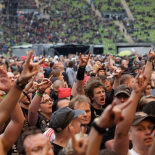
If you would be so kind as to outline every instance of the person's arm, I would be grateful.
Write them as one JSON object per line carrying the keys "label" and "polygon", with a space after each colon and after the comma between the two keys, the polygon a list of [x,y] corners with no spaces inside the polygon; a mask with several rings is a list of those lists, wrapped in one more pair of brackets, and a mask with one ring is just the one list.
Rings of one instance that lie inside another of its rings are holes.
{"label": "person's arm", "polygon": [[[19,99],[19,103],[25,97],[25,94],[29,94],[29,90],[32,87],[33,84],[33,81],[34,79],[33,79],[25,86],[25,89],[23,90],[24,93],[21,93],[20,98]],[[25,93],[25,94],[24,93]]]}
{"label": "person's arm", "polygon": [[[122,110],[127,108],[130,105],[131,101],[132,100],[128,100],[126,103],[122,104],[116,105],[116,101],[112,101],[114,102],[106,108],[103,112],[101,116],[96,122],[97,126],[98,126],[102,129],[105,129],[121,122],[123,119]],[[87,154],[85,155],[96,155],[98,154],[101,142],[104,135],[105,134],[101,134],[93,127],[92,127],[90,132],[89,135],[89,141],[87,150]]]}
{"label": "person's arm", "polygon": [[120,80],[122,72],[121,70],[115,69],[114,72],[114,74],[113,74],[115,78],[113,86],[114,91],[116,88],[116,87],[120,85]]}
{"label": "person's arm", "polygon": [[114,55],[110,54],[109,59],[109,63],[110,67],[114,68],[112,69],[117,69],[116,65],[115,67],[114,65],[113,56]]}
{"label": "person's arm", "polygon": [[97,73],[100,67],[101,69],[102,65],[99,63],[95,63],[93,66],[93,73],[97,74]]}
{"label": "person's arm", "polygon": [[114,82],[113,87],[110,93],[108,93],[105,100],[105,104],[104,107],[105,107],[110,104],[112,103],[114,95],[114,91],[116,88],[116,87],[120,85],[120,79],[122,72],[122,71],[115,69],[117,70],[114,70],[113,76],[114,74],[115,78]]}
{"label": "person's arm", "polygon": [[[132,100],[131,104],[126,108],[123,110],[124,120],[117,125],[116,127],[114,140],[113,147],[114,152],[116,152],[116,154],[122,155],[126,155],[128,153],[129,145],[129,138],[128,136],[129,130],[132,124],[136,110],[138,102],[141,96],[142,91],[143,92],[147,85],[147,82],[148,78],[143,74],[144,72],[145,67],[143,67],[143,71],[142,72],[140,71],[136,77],[134,81],[134,84],[132,92],[130,97],[129,100]],[[144,79],[143,84],[142,82],[140,86],[140,82],[139,77],[142,76],[143,76]]]}
{"label": "person's arm", "polygon": [[144,70],[145,75],[149,76],[148,77],[148,82],[151,77],[152,67],[152,62],[155,55],[154,53],[155,51],[151,52],[151,48],[148,54],[148,60],[145,67],[145,72]]}
{"label": "person's arm", "polygon": [[93,71],[93,66],[91,64],[89,60],[88,63],[89,64],[87,64],[91,71],[92,69]]}
{"label": "person's arm", "polygon": [[19,104],[20,103],[17,103],[13,111],[12,112],[11,116],[11,120],[7,127],[6,128],[4,132],[0,137],[1,141],[3,145],[3,151],[4,149],[6,153],[7,153],[14,143],[15,143],[19,136],[23,126],[24,120],[25,119],[22,112],[20,107]]}
{"label": "person's arm", "polygon": [[135,57],[135,61],[139,61],[139,60],[136,50],[131,53],[133,53]]}
{"label": "person's arm", "polygon": [[30,126],[35,126],[37,124],[38,118],[38,112],[39,106],[41,102],[42,96],[40,96],[36,94],[32,100],[30,106],[29,105],[28,117],[28,121]]}
{"label": "person's arm", "polygon": [[77,77],[76,86],[77,94],[84,95],[83,84],[84,74],[85,68],[87,64],[91,53],[89,51],[88,57],[82,57],[81,52],[80,55],[80,59],[79,68],[77,73]]}
{"label": "person's arm", "polygon": [[76,87],[77,83],[75,81],[72,87],[71,94],[72,96],[76,96],[77,94],[77,90],[76,89],[77,85]]}
{"label": "person's arm", "polygon": [[28,121],[30,125],[31,126],[35,126],[37,124],[38,118],[38,110],[41,102],[42,96],[46,89],[51,86],[52,82],[51,84],[51,80],[52,76],[48,79],[43,79],[42,83],[44,84],[42,85],[41,85],[39,89],[40,91],[36,93],[36,94],[33,99],[29,107],[28,116]]}
{"label": "person's arm", "polygon": [[[22,90],[22,89],[18,88],[20,87],[19,85],[16,89],[16,87],[12,87],[12,88],[7,95],[2,101],[0,104],[0,126],[4,124],[4,122],[6,122],[9,117],[9,116],[17,103],[21,94]],[[30,51],[29,55],[26,60],[25,64],[23,68],[23,71],[21,75],[18,80],[20,84],[25,85],[30,78],[35,75],[38,71],[38,65],[44,61],[44,59],[39,61],[38,63],[30,63],[31,59],[31,58],[33,51]],[[6,72],[1,69],[0,70],[0,76],[1,74],[0,81],[0,89],[2,89],[7,86],[9,82],[10,83]],[[11,98],[11,103],[10,101]]]}

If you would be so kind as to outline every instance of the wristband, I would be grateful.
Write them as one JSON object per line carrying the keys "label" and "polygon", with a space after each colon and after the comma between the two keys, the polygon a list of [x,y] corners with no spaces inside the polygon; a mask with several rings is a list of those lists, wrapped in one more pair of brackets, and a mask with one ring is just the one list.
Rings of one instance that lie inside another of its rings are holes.
{"label": "wristband", "polygon": [[38,92],[36,94],[41,97],[44,96]]}
{"label": "wristband", "polygon": [[25,85],[20,83],[19,80],[19,76],[14,85],[14,87],[19,89],[22,90],[24,89],[26,84]]}
{"label": "wristband", "polygon": [[81,68],[85,69],[85,67],[79,65],[79,68]]}
{"label": "wristband", "polygon": [[82,69],[80,65],[79,68],[77,72],[77,80],[83,80],[84,78],[85,67],[83,68]]}
{"label": "wristband", "polygon": [[23,93],[27,98],[29,101],[30,102],[31,102],[29,97],[23,90]]}
{"label": "wristband", "polygon": [[92,128],[93,126],[95,130],[101,135],[105,133],[106,131],[106,129],[103,129],[97,125],[95,119],[92,123]]}
{"label": "wristband", "polygon": [[147,61],[152,62],[154,61],[148,59]]}
{"label": "wristband", "polygon": [[43,95],[44,93],[44,91],[43,91],[39,88],[38,87],[38,92]]}

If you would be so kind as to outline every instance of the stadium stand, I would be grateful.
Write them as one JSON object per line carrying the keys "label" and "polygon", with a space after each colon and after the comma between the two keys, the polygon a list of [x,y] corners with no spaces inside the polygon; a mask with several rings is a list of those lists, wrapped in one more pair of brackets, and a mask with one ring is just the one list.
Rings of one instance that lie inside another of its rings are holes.
{"label": "stadium stand", "polygon": [[96,0],[93,2],[96,8],[103,12],[125,12],[125,10],[122,5],[121,2],[121,0],[103,0],[105,1],[100,0]]}
{"label": "stadium stand", "polygon": [[[50,15],[50,19],[41,18],[41,15],[39,16],[32,13],[22,14],[18,14],[18,23],[13,22],[11,28],[8,28],[6,21],[6,16],[1,13],[1,18],[0,20],[2,24],[1,31],[0,31],[2,47],[8,47],[16,45],[34,44],[51,43],[61,43],[59,42],[67,43],[90,44],[96,44],[98,45],[103,44],[105,53],[115,53],[115,42],[127,42],[122,32],[120,32],[119,28],[113,20],[103,19],[96,16],[94,11],[92,11],[91,5],[84,0],[59,0],[45,1],[41,0],[41,5],[39,5],[39,9],[43,9],[43,13],[47,13]],[[19,4],[19,8],[27,10],[30,5],[30,9],[36,9],[36,5],[35,1],[24,2]]]}
{"label": "stadium stand", "polygon": [[37,6],[35,0],[29,0],[25,1],[21,0],[18,0],[18,9],[37,9]]}
{"label": "stadium stand", "polygon": [[128,32],[132,37],[135,42],[153,42],[154,44],[155,40],[154,35],[155,35],[154,28],[155,28],[154,23],[155,25],[154,19],[155,17],[153,13],[155,12],[155,7],[154,9],[155,1],[136,0],[127,0],[127,3],[131,11],[132,12],[135,19],[135,20],[124,21],[123,20],[124,24],[128,30]]}

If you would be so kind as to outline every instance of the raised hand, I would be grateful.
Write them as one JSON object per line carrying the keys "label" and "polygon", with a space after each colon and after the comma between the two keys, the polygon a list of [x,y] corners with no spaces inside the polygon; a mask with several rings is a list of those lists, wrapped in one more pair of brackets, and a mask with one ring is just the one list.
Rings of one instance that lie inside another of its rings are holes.
{"label": "raised hand", "polygon": [[147,85],[148,81],[148,77],[144,74],[145,66],[144,66],[141,72],[140,70],[139,72],[135,78],[133,86],[133,90],[137,93],[144,91]]}
{"label": "raised hand", "polygon": [[41,83],[42,84],[39,84],[40,87],[39,88],[43,91],[44,91],[49,87],[53,84],[52,83],[51,80],[53,76],[52,76],[48,79],[44,78]]}
{"label": "raised hand", "polygon": [[84,138],[84,128],[82,128],[81,135],[80,134],[80,138],[78,141],[75,137],[75,135],[73,126],[70,126],[70,130],[72,135],[72,146],[74,150],[74,155],[86,155],[87,148],[88,144],[88,138]]}
{"label": "raised hand", "polygon": [[148,60],[152,61],[155,55],[154,53],[155,51],[151,52],[151,50],[150,48],[148,55]]}
{"label": "raised hand", "polygon": [[117,124],[121,121],[123,120],[122,110],[128,106],[132,101],[133,100],[127,100],[125,103],[116,105],[116,101],[117,103],[116,99],[115,99],[112,104],[107,107],[103,112],[101,116],[97,122],[98,125],[102,128],[112,127],[113,125]]}
{"label": "raised hand", "polygon": [[97,64],[93,65],[93,73],[97,73],[98,69],[103,67],[102,66],[100,63],[95,63]]}
{"label": "raised hand", "polygon": [[5,71],[0,68],[0,90],[7,92],[9,92],[9,91],[11,88],[11,84],[6,71]]}
{"label": "raised hand", "polygon": [[118,69],[114,69],[114,72],[111,74],[117,78],[120,78],[122,73],[122,71]]}
{"label": "raised hand", "polygon": [[44,59],[43,59],[36,63],[33,63],[31,59],[32,57],[33,51],[31,50],[28,55],[25,63],[23,69],[21,76],[19,78],[19,82],[22,84],[26,84],[27,82],[30,78],[38,73],[38,68],[41,63],[43,63]]}
{"label": "raised hand", "polygon": [[80,55],[80,59],[79,66],[83,67],[87,67],[86,66],[90,57],[91,52],[90,51],[87,57],[82,57],[81,52]]}
{"label": "raised hand", "polygon": [[110,56],[109,56],[112,60],[113,58],[113,54],[110,54]]}
{"label": "raised hand", "polygon": [[29,83],[25,86],[24,92],[27,93],[28,93],[28,91],[32,88],[34,79],[36,78],[34,76]]}
{"label": "raised hand", "polygon": [[136,50],[133,50],[132,52],[136,57],[137,53]]}

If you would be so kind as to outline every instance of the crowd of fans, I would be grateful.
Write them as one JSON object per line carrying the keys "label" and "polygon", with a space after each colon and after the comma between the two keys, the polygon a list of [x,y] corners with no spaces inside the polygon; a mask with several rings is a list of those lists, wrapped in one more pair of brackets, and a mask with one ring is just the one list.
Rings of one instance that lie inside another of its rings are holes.
{"label": "crowd of fans", "polygon": [[[150,51],[145,55],[138,55],[135,50],[132,55],[121,57],[110,54],[95,55],[90,53],[86,55],[77,54],[73,54],[50,57],[40,55],[36,56],[33,51],[27,52],[27,56],[16,57],[16,56],[5,57],[0,54],[0,130],[1,134],[0,139],[0,155],[23,155],[98,155],[154,155],[155,149],[155,140],[154,136],[155,130],[155,62],[155,51]],[[19,22],[12,22],[11,27],[8,28],[7,17],[0,12],[1,22],[0,36],[2,41],[0,45],[2,54],[8,51],[11,45],[23,44],[26,43],[35,44],[48,43],[46,42],[58,43],[62,42],[67,43],[92,44],[97,43],[102,44],[104,39],[117,40],[124,41],[124,36],[119,34],[119,27],[114,24],[113,19],[102,20],[96,16],[89,3],[82,0],[78,1],[74,0],[62,1],[58,0],[44,1],[40,0],[39,8],[46,14],[50,14],[50,19],[45,19],[31,13],[19,15]],[[139,28],[134,27],[137,21],[130,21],[122,20],[129,34],[140,31]],[[34,1],[20,2],[21,9],[25,8],[30,5],[32,9],[36,9],[36,5]],[[110,6],[121,7],[120,2],[109,1],[105,2]],[[146,30],[147,28],[144,22],[140,25]],[[138,36],[134,35],[134,40],[138,40]],[[151,4],[149,2],[145,2],[146,6]],[[140,3],[135,4],[140,6]],[[142,15],[146,14],[143,11]]]}
{"label": "crowd of fans", "polygon": [[99,0],[94,0],[93,2],[95,6],[95,8],[96,8],[102,12],[125,12],[125,9],[124,9],[122,4],[120,0],[107,0],[103,1]]}
{"label": "crowd of fans", "polygon": [[18,9],[37,9],[37,5],[35,1],[36,0],[26,0],[28,1],[17,0],[18,4]]}
{"label": "crowd of fans", "polygon": [[[135,42],[150,42],[154,41],[153,35],[154,23],[153,19],[154,15],[151,13],[155,11],[153,7],[154,2],[147,1],[141,2],[139,0],[133,1],[126,1],[135,19],[133,20],[125,18],[121,15],[111,15],[109,19],[99,18],[91,8],[91,3],[89,3],[84,0],[77,1],[77,0],[72,1],[70,0],[66,1],[58,0],[59,1],[51,0],[46,1],[40,0],[38,9],[45,14],[49,14],[49,19],[42,18],[41,13],[37,15],[33,13],[18,14],[18,22],[14,20],[11,24],[11,28],[8,24],[7,17],[0,11],[1,20],[0,39],[1,37],[0,47],[2,53],[12,46],[17,45],[31,44],[54,43],[61,43],[59,42],[67,43],[90,44],[104,44],[106,53],[111,50],[111,52],[115,51],[114,42],[127,42],[124,36],[120,31],[120,27],[115,25],[114,20],[118,20],[123,23],[123,24],[127,30],[127,34],[130,35]],[[124,12],[124,10],[120,1],[121,0],[112,0],[103,2],[99,0],[92,2],[96,9],[98,9],[101,13],[103,12],[102,8],[109,10],[112,12]],[[24,1],[19,2],[18,10],[21,9],[37,9],[37,6],[34,0],[28,0],[30,1],[22,2]],[[149,6],[152,10],[147,11]],[[136,9],[137,6],[139,10]]]}
{"label": "crowd of fans", "polygon": [[10,155],[19,154],[34,155],[32,154],[43,155],[95,155],[99,154],[108,155],[134,155],[138,154],[145,155],[154,155],[155,141],[154,137],[155,113],[154,109],[155,103],[155,66],[155,53],[150,50],[147,55],[137,55],[136,50],[129,56],[119,57],[111,54],[95,55],[90,53],[86,55],[70,54],[67,57],[62,55],[51,57],[35,56],[33,51],[27,52],[27,56],[15,57],[17,56],[8,57],[0,56],[0,128],[1,134],[0,139],[1,143],[0,148],[0,154],[6,154]]}
{"label": "crowd of fans", "polygon": [[[70,1],[72,0],[64,1],[60,0],[56,1],[55,0],[51,1],[40,1],[38,9],[42,10],[46,14],[50,15],[50,19],[42,18],[41,14],[37,15],[32,13],[27,13],[23,14],[18,12],[18,21],[11,21],[11,28],[8,24],[7,17],[0,11],[1,21],[1,45],[1,49],[5,51],[5,47],[10,48],[11,46],[29,44],[55,43],[61,43],[59,42],[67,43],[90,44],[106,44],[107,49],[111,49],[115,50],[113,46],[114,42],[124,42],[126,41],[124,37],[119,28],[117,28],[113,20],[107,20],[109,19],[104,20],[95,15],[95,11],[93,11],[90,4],[84,0],[77,1]],[[32,6],[36,5],[34,1],[22,2],[24,3],[19,5],[24,7],[21,9],[27,9],[27,7],[24,8],[25,5],[29,6],[28,3]]]}

